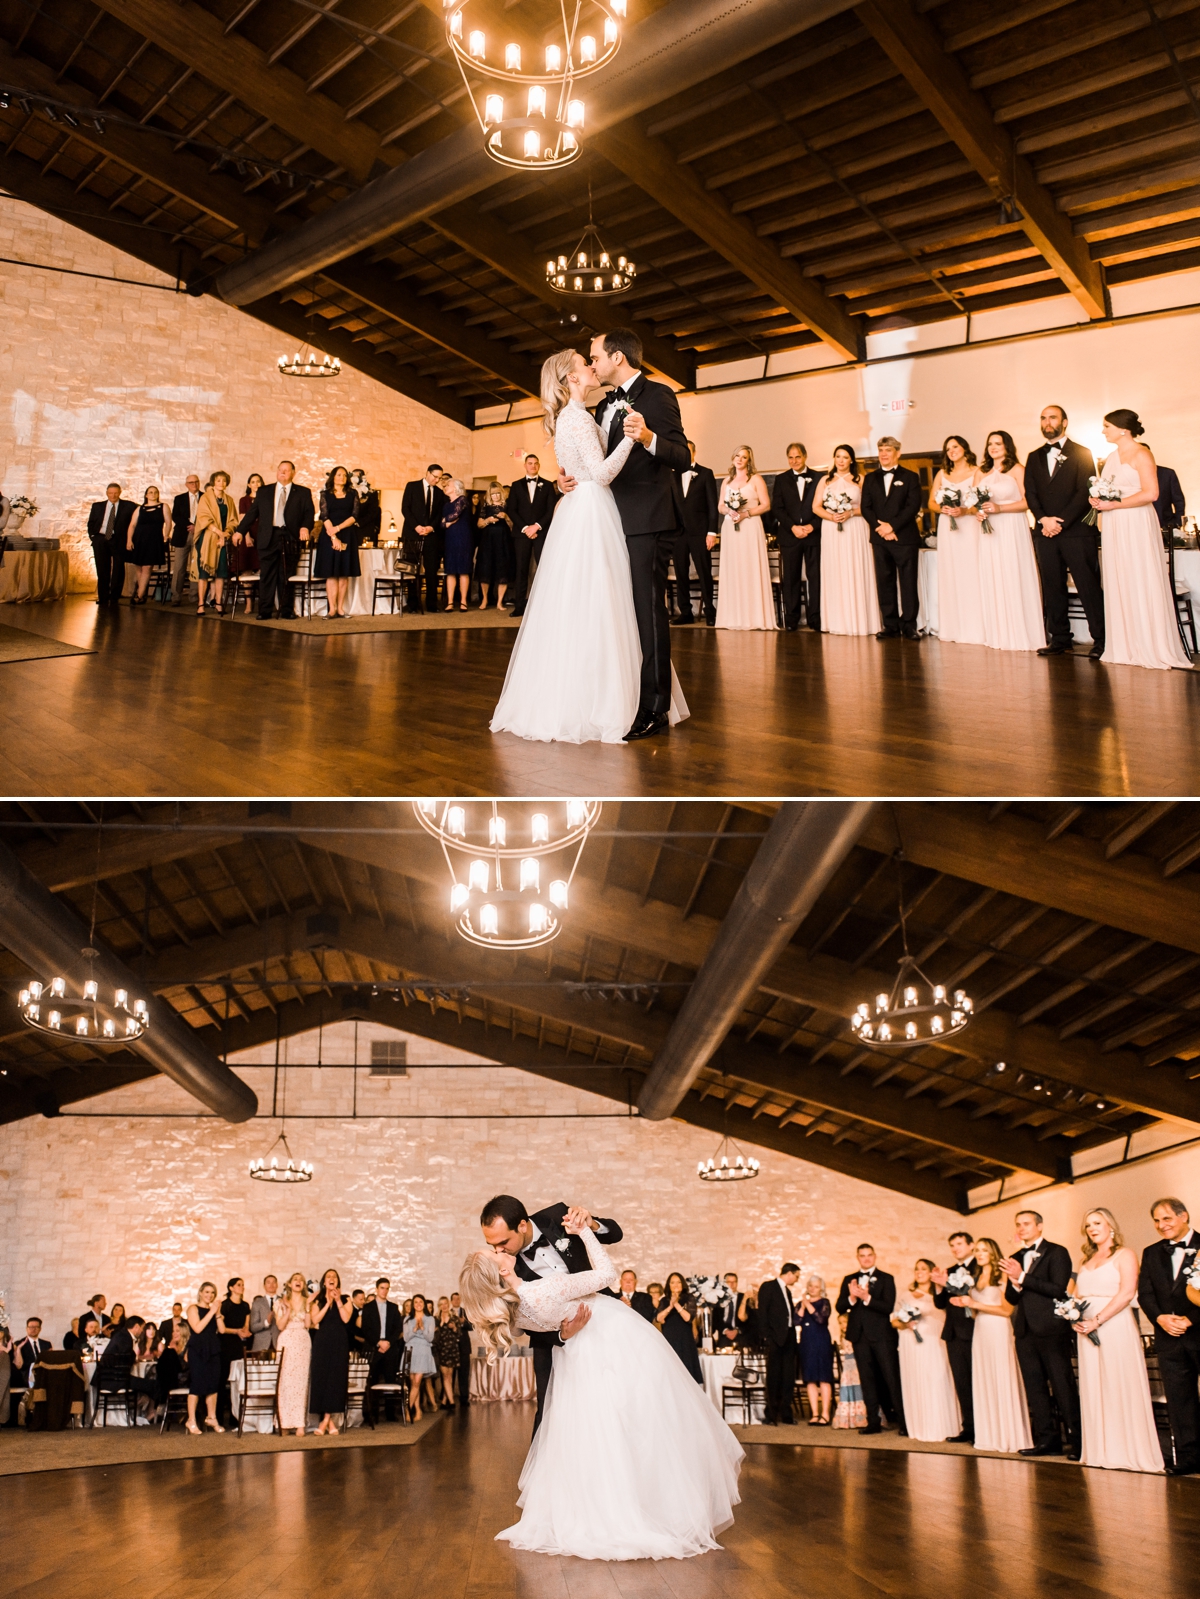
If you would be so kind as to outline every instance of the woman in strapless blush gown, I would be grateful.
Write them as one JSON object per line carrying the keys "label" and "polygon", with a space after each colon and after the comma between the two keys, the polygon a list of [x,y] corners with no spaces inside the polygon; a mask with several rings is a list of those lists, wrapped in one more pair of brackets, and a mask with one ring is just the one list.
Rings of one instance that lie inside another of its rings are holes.
{"label": "woman in strapless blush gown", "polygon": [[[763,517],[771,501],[763,478],[757,473],[751,447],[745,444],[734,451],[730,471],[721,484],[719,510],[722,514],[716,628],[744,631],[775,631],[777,627]],[[728,495],[737,489],[746,502],[736,510],[729,505]]]}
{"label": "woman in strapless blush gown", "polygon": [[[932,1279],[935,1264],[927,1259],[917,1260],[911,1286],[897,1295],[896,1313],[891,1320],[899,1333],[899,1359],[905,1424],[910,1438],[940,1443],[960,1432],[962,1421],[945,1342],[941,1339],[946,1313],[935,1306]],[[900,1315],[900,1311],[918,1311],[916,1321]]]}
{"label": "woman in strapless blush gown", "polygon": [[[992,648],[1009,651],[1035,651],[1045,645],[1046,637],[1040,584],[1027,512],[1024,488],[1024,472],[1017,459],[1014,442],[1007,432],[997,430],[989,434],[985,446],[984,474],[978,485],[990,496],[978,513],[980,524],[980,578],[985,642]],[[982,530],[985,517],[992,533]]]}
{"label": "woman in strapless blush gown", "polygon": [[[1083,1465],[1156,1473],[1164,1469],[1153,1413],[1144,1353],[1134,1305],[1139,1267],[1135,1253],[1125,1245],[1113,1214],[1103,1207],[1088,1212],[1083,1225],[1083,1262],[1076,1276],[1075,1294],[1089,1305],[1086,1319],[1076,1323]],[[1096,1333],[1100,1343],[1094,1344],[1087,1334]]]}
{"label": "woman in strapless blush gown", "polygon": [[980,477],[975,456],[964,438],[952,434],[944,440],[941,467],[935,477],[929,504],[937,519],[937,558],[938,618],[937,635],[942,641],[986,644],[980,583],[980,531],[978,518],[967,508],[942,507],[937,495],[945,489],[963,489],[974,485]]}
{"label": "woman in strapless blush gown", "polygon": [[1093,498],[1090,503],[1099,514],[1106,626],[1104,664],[1130,664],[1155,669],[1190,668],[1191,661],[1180,637],[1170,588],[1167,561],[1154,502],[1158,495],[1156,463],[1150,450],[1135,441],[1144,429],[1135,411],[1122,409],[1107,414],[1103,426],[1105,438],[1116,447],[1099,468],[1101,478],[1120,491],[1120,507],[1112,508],[1112,502]]}
{"label": "woman in strapless blush gown", "polygon": [[975,1253],[980,1269],[976,1284],[968,1295],[951,1297],[950,1303],[974,1311],[975,1327],[972,1339],[972,1384],[976,1449],[1012,1453],[1032,1446],[1025,1394],[1018,1366],[1011,1320],[1014,1308],[1006,1302],[1000,1250],[994,1239],[982,1238],[976,1241]]}
{"label": "woman in strapless blush gown", "polygon": [[[843,444],[834,451],[832,470],[818,481],[813,504],[822,521],[822,615],[828,633],[848,635],[874,635],[882,628],[869,527],[861,512],[861,472],[852,447]],[[837,509],[840,495],[846,494],[850,506]]]}

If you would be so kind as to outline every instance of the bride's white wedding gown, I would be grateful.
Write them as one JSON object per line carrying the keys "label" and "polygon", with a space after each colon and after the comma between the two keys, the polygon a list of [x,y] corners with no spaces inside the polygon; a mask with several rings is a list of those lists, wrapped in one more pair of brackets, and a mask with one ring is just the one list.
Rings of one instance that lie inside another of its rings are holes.
{"label": "bride's white wedding gown", "polygon": [[[558,501],[490,728],[534,740],[574,742],[620,742],[633,723],[639,709],[642,656],[633,601],[629,558],[619,512],[609,487],[624,465],[634,442],[625,438],[606,459],[602,433],[582,402],[572,399],[558,414],[555,437],[557,463],[577,480],[577,488]],[[690,715],[672,667],[670,721],[674,724]]]}
{"label": "bride's white wedding gown", "polygon": [[621,1300],[597,1295],[599,1289],[617,1284],[618,1273],[591,1229],[581,1233],[594,1269],[579,1274],[557,1273],[534,1282],[518,1282],[520,1328],[533,1331],[554,1331],[580,1298],[588,1299],[592,1314],[590,1322],[556,1352],[542,1420],[519,1478],[521,1521],[496,1536],[523,1550],[604,1560],[684,1558],[718,1548],[716,1535],[732,1524],[738,1476],[745,1451],[663,1335]]}

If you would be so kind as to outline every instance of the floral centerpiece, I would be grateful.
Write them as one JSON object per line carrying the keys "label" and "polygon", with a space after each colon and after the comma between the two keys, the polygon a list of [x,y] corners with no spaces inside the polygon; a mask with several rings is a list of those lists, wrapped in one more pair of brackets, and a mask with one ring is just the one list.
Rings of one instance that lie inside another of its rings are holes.
{"label": "floral centerpiece", "polygon": [[709,1352],[713,1349],[714,1326],[714,1312],[718,1307],[725,1308],[732,1307],[734,1302],[732,1294],[727,1286],[718,1275],[692,1275],[686,1278],[686,1284],[698,1307],[702,1334]]}
{"label": "floral centerpiece", "polygon": [[[1089,479],[1089,498],[1102,500],[1108,503],[1120,503],[1124,492],[1110,479],[1095,475]],[[1098,513],[1095,507],[1090,507],[1082,520],[1086,525],[1093,526],[1097,524]]]}

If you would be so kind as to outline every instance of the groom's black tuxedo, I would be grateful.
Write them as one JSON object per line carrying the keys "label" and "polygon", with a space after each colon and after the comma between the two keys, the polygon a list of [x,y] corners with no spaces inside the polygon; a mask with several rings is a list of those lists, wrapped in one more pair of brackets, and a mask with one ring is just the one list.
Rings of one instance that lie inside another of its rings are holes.
{"label": "groom's black tuxedo", "polygon": [[[1045,625],[1050,645],[1071,648],[1072,636],[1068,614],[1067,574],[1069,570],[1085,612],[1093,644],[1103,648],[1105,637],[1104,608],[1100,566],[1098,526],[1088,526],[1083,520],[1089,509],[1089,478],[1095,474],[1094,458],[1085,447],[1066,439],[1058,441],[1066,457],[1050,473],[1052,444],[1046,444],[1028,455],[1025,468],[1026,501],[1035,520],[1033,543],[1041,579]],[[1062,519],[1061,533],[1048,537],[1041,530],[1041,518],[1048,516]]]}
{"label": "groom's black tuxedo", "polygon": [[[1200,1469],[1200,1400],[1197,1385],[1200,1374],[1200,1309],[1187,1299],[1187,1273],[1200,1259],[1200,1233],[1194,1229],[1174,1243],[1164,1239],[1147,1248],[1143,1254],[1138,1287],[1138,1303],[1155,1328],[1155,1348],[1164,1387],[1175,1452],[1175,1464]],[[1173,1336],[1158,1324],[1158,1316],[1167,1314],[1185,1317],[1192,1325],[1182,1336]],[[1173,1271],[1174,1249],[1185,1248],[1178,1274]]]}
{"label": "groom's black tuxedo", "polygon": [[[562,1225],[569,1207],[561,1202],[533,1214],[529,1219],[538,1231],[530,1247],[515,1257],[515,1273],[525,1281],[538,1281],[545,1274],[534,1268],[532,1258],[540,1248],[548,1245],[556,1251],[572,1274],[590,1270],[590,1265],[585,1245],[580,1237],[566,1232]],[[562,1344],[560,1333],[555,1332],[530,1332],[528,1336],[533,1352],[537,1399],[534,1432],[540,1424],[546,1392],[552,1368],[553,1349]],[[623,1236],[621,1227],[612,1219],[596,1218],[600,1229],[597,1235],[606,1245],[620,1242]]]}
{"label": "groom's black tuxedo", "polygon": [[629,553],[634,604],[642,652],[642,665],[639,713],[665,714],[670,706],[670,659],[669,620],[666,601],[669,562],[678,526],[683,526],[683,502],[679,475],[690,467],[691,460],[676,396],[671,390],[639,373],[625,392],[613,390],[598,407],[594,416],[606,438],[606,455],[616,448],[624,436],[622,398],[642,416],[655,437],[653,452],[637,443],[611,487],[621,518]]}

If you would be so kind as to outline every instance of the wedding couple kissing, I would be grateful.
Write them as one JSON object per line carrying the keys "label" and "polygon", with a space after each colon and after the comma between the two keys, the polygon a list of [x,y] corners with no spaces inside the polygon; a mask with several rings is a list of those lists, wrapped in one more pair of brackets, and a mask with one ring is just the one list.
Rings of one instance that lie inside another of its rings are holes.
{"label": "wedding couple kissing", "polygon": [[[562,494],[551,524],[490,728],[536,741],[628,743],[659,734],[690,714],[671,664],[666,588],[668,561],[682,507],[679,475],[691,465],[677,400],[670,388],[645,378],[640,337],[631,329],[616,329],[593,339],[587,359],[572,348],[555,353],[542,364],[541,387],[545,433],[554,440]],[[586,400],[599,385],[610,390],[592,417]]]}
{"label": "wedding couple kissing", "polygon": [[579,1207],[558,1203],[529,1215],[516,1197],[499,1194],[483,1208],[480,1220],[486,1246],[468,1255],[459,1282],[464,1309],[492,1361],[507,1354],[519,1332],[528,1332],[533,1351],[538,1400],[533,1439],[519,1479],[520,1522],[496,1535],[520,1550],[606,1560],[685,1558],[719,1548],[715,1536],[731,1525],[744,1450],[664,1336],[611,1290],[620,1279],[605,1246],[622,1241],[621,1226]]}

